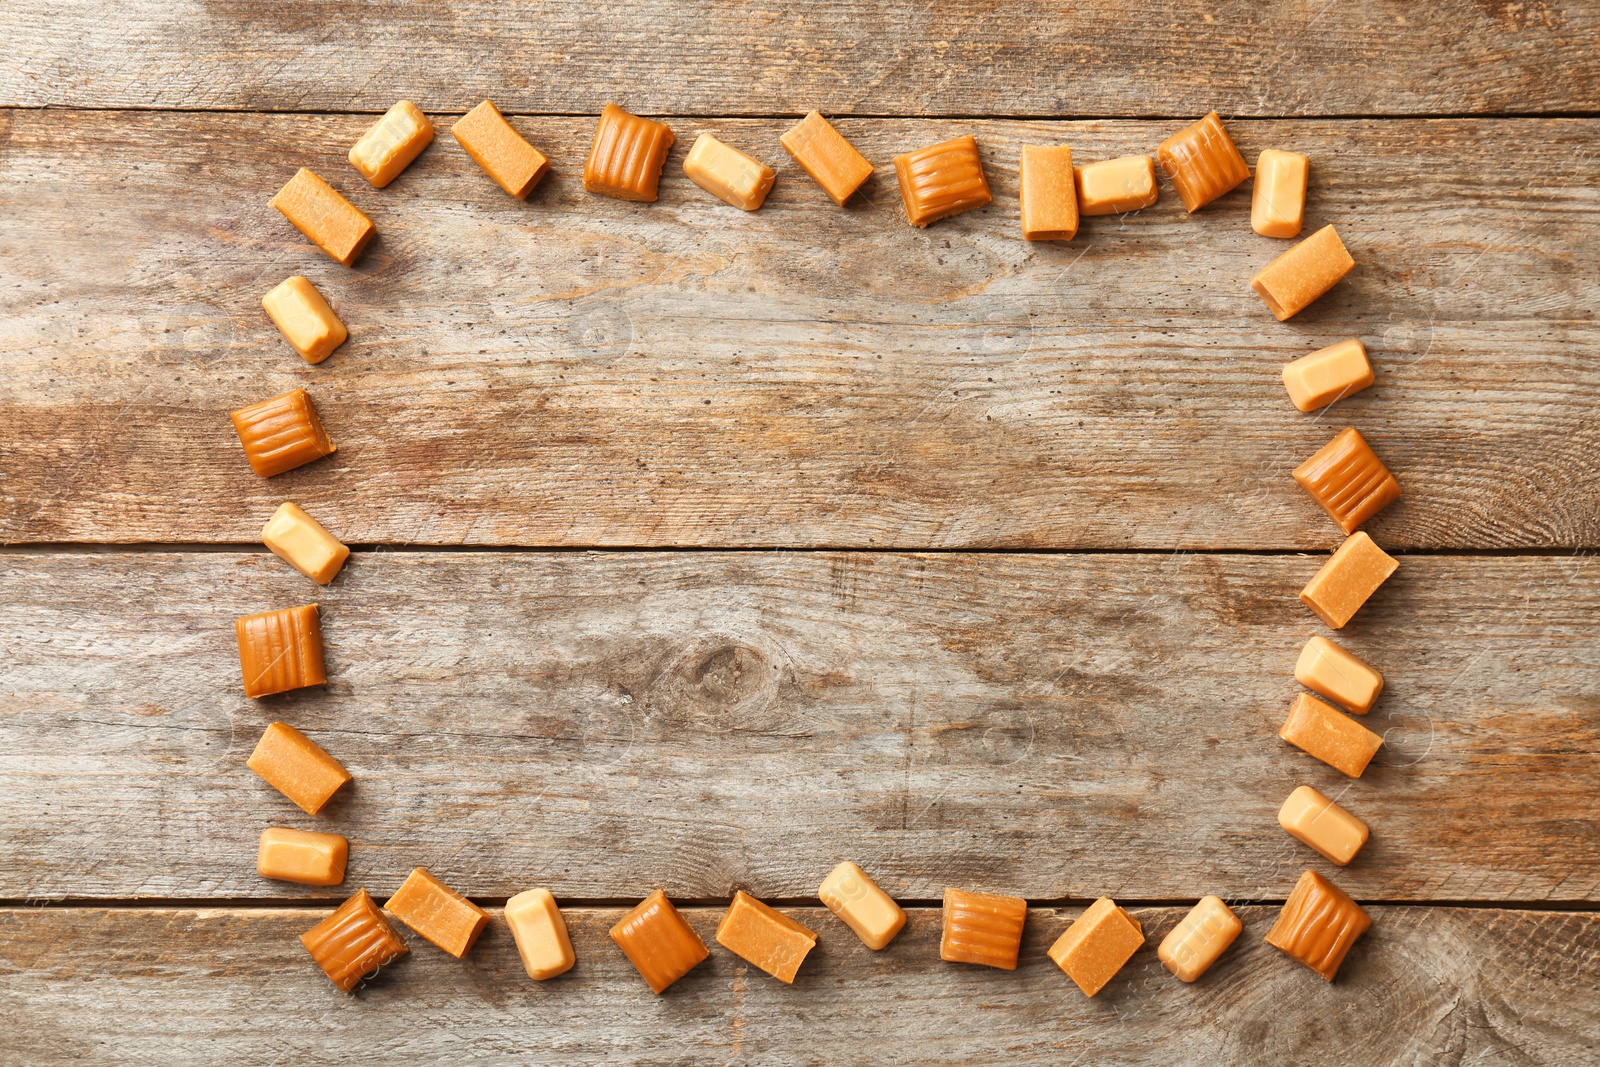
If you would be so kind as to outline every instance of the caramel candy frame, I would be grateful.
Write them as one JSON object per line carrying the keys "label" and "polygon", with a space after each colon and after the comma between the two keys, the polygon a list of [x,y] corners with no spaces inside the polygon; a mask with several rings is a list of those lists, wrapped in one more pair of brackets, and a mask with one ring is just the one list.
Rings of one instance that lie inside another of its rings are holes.
{"label": "caramel candy frame", "polygon": [[385,909],[421,936],[452,956],[462,958],[473,946],[490,920],[486,911],[440,881],[424,868],[414,868],[402,885],[385,904]]}
{"label": "caramel candy frame", "polygon": [[336,987],[346,993],[351,993],[365,976],[409,952],[407,945],[363,888],[343,903],[332,913],[300,937],[302,944]]}
{"label": "caramel candy frame", "polygon": [[1371,919],[1356,902],[1321,875],[1308,869],[1300,878],[1265,940],[1312,970],[1327,981],[1332,982],[1351,947],[1371,926]]}
{"label": "caramel candy frame", "polygon": [[351,165],[376,188],[384,188],[403,172],[432,141],[435,133],[433,125],[424,113],[408,100],[400,100],[367,130],[349,151],[347,158]]}
{"label": "caramel candy frame", "polygon": [[663,891],[656,890],[611,928],[610,935],[654,992],[659,995],[710,955],[701,937],[679,914]]}
{"label": "caramel candy frame", "polygon": [[1281,254],[1251,280],[1250,284],[1280,322],[1291,318],[1328,291],[1353,268],[1354,262],[1331,223]]}
{"label": "caramel candy frame", "polygon": [[1331,706],[1307,694],[1298,694],[1279,734],[1280,738],[1353,778],[1359,778],[1384,741],[1381,737]]}
{"label": "caramel candy frame", "polygon": [[1076,182],[1070,145],[1045,146],[1025,145],[1021,150],[1019,169],[1019,193],[1021,228],[1026,240],[1071,240],[1078,230],[1079,218]]}
{"label": "caramel candy frame", "polygon": [[351,774],[336,760],[296,729],[280,721],[268,726],[245,765],[308,814],[316,815],[343,785],[352,780]]}
{"label": "caramel candy frame", "polygon": [[780,143],[785,150],[826,193],[838,206],[842,206],[874,172],[873,166],[822,116],[813,109],[803,120],[780,137]]}
{"label": "caramel candy frame", "polygon": [[1023,898],[946,888],[943,899],[940,957],[945,961],[975,964],[1015,971],[1027,910],[1027,903]]}
{"label": "caramel candy frame", "polygon": [[1114,977],[1145,941],[1140,922],[1107,896],[1098,899],[1063,932],[1048,951],[1049,958],[1075,982],[1086,996],[1093,997]]}
{"label": "caramel candy frame", "polygon": [[1291,472],[1294,479],[1323,509],[1347,535],[1353,533],[1369,519],[1401,496],[1401,487],[1357,430],[1348,427]]}
{"label": "caramel candy frame", "polygon": [[292,470],[338,451],[319,419],[310,397],[302,387],[231,412],[230,417],[252,470],[261,477],[270,477]]}
{"label": "caramel candy frame", "polygon": [[341,264],[350,267],[376,233],[376,227],[368,217],[311,170],[302,167],[290,181],[269,200],[269,205],[277,209],[305,236]]}
{"label": "caramel candy frame", "polygon": [[1299,594],[1303,603],[1333,629],[1341,629],[1398,567],[1398,561],[1384,553],[1364,531],[1357,531],[1341,545]]}
{"label": "caramel candy frame", "polygon": [[525,199],[549,170],[549,161],[509,124],[491,101],[485,99],[452,126],[451,134],[471,158],[507,193],[518,199]]}
{"label": "caramel candy frame", "polygon": [[1212,111],[1196,122],[1161,142],[1157,155],[1164,171],[1172,181],[1182,200],[1187,212],[1192,213],[1235,188],[1250,177],[1250,171],[1216,112]]}
{"label": "caramel candy frame", "polygon": [[669,151],[676,139],[667,125],[630,114],[609,102],[602,111],[582,178],[586,191],[633,202],[653,202],[657,200],[659,179]]}
{"label": "caramel candy frame", "polygon": [[1192,983],[1207,971],[1235,940],[1242,929],[1242,923],[1219,897],[1209,895],[1202,898],[1167,935],[1158,946],[1158,959],[1168,971],[1185,983]]}
{"label": "caramel candy frame", "polygon": [[914,227],[925,227],[935,221],[990,203],[992,196],[985,177],[975,138],[967,135],[897,156],[893,160],[907,218]]}
{"label": "caramel candy frame", "polygon": [[804,960],[818,940],[815,932],[743,891],[737,891],[716,931],[715,938],[719,944],[785,984],[791,984]]}
{"label": "caramel candy frame", "polygon": [[348,855],[348,841],[342,835],[280,827],[270,827],[262,832],[258,844],[257,871],[261,877],[320,887],[336,885],[344,881]]}
{"label": "caramel candy frame", "polygon": [[235,629],[245,696],[255,698],[326,683],[323,643],[318,605],[312,604],[236,618]]}

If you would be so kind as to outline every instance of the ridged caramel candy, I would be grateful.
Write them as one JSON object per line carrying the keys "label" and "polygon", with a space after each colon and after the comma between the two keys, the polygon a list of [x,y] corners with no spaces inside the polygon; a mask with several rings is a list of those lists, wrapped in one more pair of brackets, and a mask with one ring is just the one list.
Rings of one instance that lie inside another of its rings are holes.
{"label": "ridged caramel candy", "polygon": [[247,766],[308,814],[315,815],[352,776],[341,764],[296,729],[280,721],[269,725],[247,761]]}
{"label": "ridged caramel candy", "polygon": [[813,110],[798,124],[780,136],[780,143],[788,153],[825,192],[841,207],[873,173],[874,167],[825,118]]}
{"label": "ridged caramel candy", "polygon": [[943,919],[940,955],[942,960],[975,964],[1015,971],[1028,904],[1021,898],[946,888],[943,899]]}
{"label": "ridged caramel candy", "polygon": [[1315,635],[1305,644],[1297,660],[1294,677],[1300,684],[1320,695],[1334,701],[1355,714],[1366,714],[1383,690],[1383,677],[1376,669],[1329,639]]}
{"label": "ridged caramel candy", "polygon": [[1164,171],[1172,181],[1188,212],[1192,213],[1230,191],[1250,177],[1250,171],[1216,112],[1212,111],[1198,121],[1161,142],[1157,155]]}
{"label": "ridged caramel candy", "polygon": [[564,973],[575,964],[575,955],[564,919],[552,894],[543,889],[536,888],[517,894],[507,901],[504,911],[506,922],[511,930],[526,972],[534,981],[544,981]]}
{"label": "ridged caramel candy", "polygon": [[1144,942],[1141,923],[1109,898],[1103,897],[1097,900],[1061,934],[1047,954],[1079,987],[1085,995],[1093,997],[1108,983]]}
{"label": "ridged caramel candy", "polygon": [[1242,923],[1219,897],[1209,895],[1201,899],[1159,945],[1157,955],[1162,965],[1183,982],[1193,983],[1207,970],[1234,941],[1242,930]]}
{"label": "ridged caramel candy", "polygon": [[382,913],[365,889],[361,889],[310,930],[300,936],[303,945],[337,988],[346,993],[352,992],[362,979],[379,968],[407,954],[408,947]]}
{"label": "ridged caramel candy", "polygon": [[799,968],[818,939],[815,932],[742,891],[737,891],[729,908],[716,930],[715,939],[724,947],[786,984],[792,984]]}
{"label": "ridged caramel candy", "polygon": [[1375,454],[1357,430],[1348,427],[1292,472],[1295,480],[1334,520],[1345,534],[1351,534],[1375,514],[1401,496],[1401,489],[1397,481]]}
{"label": "ridged caramel candy", "polygon": [[1080,216],[1087,217],[1121,214],[1146,208],[1156,203],[1159,195],[1154,160],[1147,156],[1129,156],[1094,163],[1073,169]]}
{"label": "ridged caramel candy", "polygon": [[414,869],[383,907],[418,934],[453,956],[461,958],[471,949],[489,922],[488,913],[461,894],[448,887],[422,867]]}
{"label": "ridged caramel candy", "polygon": [[1351,862],[1369,838],[1369,828],[1351,813],[1310,786],[1300,786],[1292,792],[1280,809],[1278,819],[1283,830],[1337,865],[1344,866]]}
{"label": "ridged caramel candy", "polygon": [[385,188],[433,141],[435,130],[430,120],[411,101],[401,100],[394,105],[372,126],[368,129],[350,150],[348,160],[375,188]]}
{"label": "ridged caramel candy", "polygon": [[748,155],[724,143],[709,133],[702,133],[696,139],[683,164],[684,173],[699,186],[730,205],[749,212],[759,209],[774,184],[776,172]]}
{"label": "ridged caramel candy", "polygon": [[267,293],[262,300],[262,306],[283,337],[307,363],[319,364],[348,338],[347,329],[309,280],[300,276],[292,276]]}
{"label": "ridged caramel candy", "polygon": [[1292,705],[1289,715],[1280,731],[1280,738],[1351,777],[1360,777],[1383,742],[1382,737],[1331,706],[1307,694],[1299,694]]}
{"label": "ridged caramel candy", "polygon": [[348,855],[348,840],[341,835],[279,827],[272,827],[263,831],[258,843],[257,871],[261,877],[314,886],[330,886],[344,881]]}
{"label": "ridged caramel candy", "polygon": [[1021,228],[1026,240],[1071,240],[1076,234],[1079,222],[1078,201],[1070,145],[1045,146],[1024,145],[1021,150],[1019,169],[1019,191]]}
{"label": "ridged caramel candy", "polygon": [[318,584],[325,585],[335,577],[349,555],[349,548],[337,540],[307,513],[292,502],[284,502],[275,512],[263,529],[263,542],[272,552]]}
{"label": "ridged caramel candy", "polygon": [[231,419],[251,467],[257,475],[268,477],[287,472],[337,451],[319,418],[309,396],[304,389],[297,389],[231,412]]}
{"label": "ridged caramel candy", "polygon": [[1265,940],[1303,964],[1328,981],[1333,981],[1350,948],[1371,926],[1371,919],[1357,903],[1318,873],[1307,870],[1301,877]]}
{"label": "ridged caramel candy", "polygon": [[471,158],[508,193],[517,199],[525,199],[549,170],[549,161],[510,125],[490,100],[484,100],[454,124],[450,132]]}
{"label": "ridged caramel candy", "polygon": [[664,124],[632,115],[609,102],[602,111],[583,175],[583,184],[587,191],[634,202],[654,202],[657,198],[658,183],[667,155],[675,140],[672,131]]}
{"label": "ridged caramel candy", "polygon": [[821,902],[850,927],[871,950],[882,950],[900,931],[906,923],[906,914],[857,864],[844,862],[836,866],[819,887],[818,895]]}
{"label": "ridged caramel candy", "polygon": [[968,135],[894,157],[894,163],[907,218],[913,226],[924,227],[935,221],[990,203],[992,199],[974,137]]}
{"label": "ridged caramel candy", "polygon": [[659,994],[708,957],[709,952],[697,932],[684,920],[661,890],[656,890],[611,928],[610,935],[655,993]]}
{"label": "ridged caramel candy", "polygon": [[1281,254],[1251,280],[1251,285],[1280,322],[1292,317],[1329,290],[1353,268],[1354,262],[1331,223]]}
{"label": "ridged caramel candy", "polygon": [[1307,156],[1297,153],[1268,149],[1258,154],[1252,200],[1251,224],[1254,231],[1260,235],[1277,238],[1292,238],[1298,236],[1302,228],[1309,168]]}
{"label": "ridged caramel candy", "polygon": [[1283,378],[1286,390],[1297,409],[1303,412],[1316,410],[1371,386],[1376,378],[1362,342],[1352,337],[1285,364]]}
{"label": "ridged caramel candy", "polygon": [[323,644],[318,605],[312,604],[237,618],[235,624],[245,695],[254,698],[285,692],[293,689],[326,683]]}
{"label": "ridged caramel candy", "polygon": [[1383,552],[1365,532],[1358,531],[1343,543],[1299,594],[1301,601],[1333,629],[1341,629],[1398,567],[1398,561]]}
{"label": "ridged caramel candy", "polygon": [[277,209],[305,236],[341,264],[350,267],[376,233],[376,227],[369,218],[311,170],[301,167],[295,176],[270,199],[269,205]]}

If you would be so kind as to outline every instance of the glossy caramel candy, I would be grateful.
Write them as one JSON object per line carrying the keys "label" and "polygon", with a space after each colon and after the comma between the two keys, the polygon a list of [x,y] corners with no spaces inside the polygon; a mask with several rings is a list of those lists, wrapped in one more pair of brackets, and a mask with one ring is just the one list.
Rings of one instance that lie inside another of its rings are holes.
{"label": "glossy caramel candy", "polygon": [[258,845],[257,871],[260,877],[322,887],[336,885],[344,880],[348,856],[348,841],[342,835],[271,826],[261,834]]}
{"label": "glossy caramel candy", "polygon": [[348,338],[347,329],[309,280],[300,276],[292,276],[267,293],[262,300],[263,307],[283,337],[307,363],[319,364]]}
{"label": "glossy caramel candy", "polygon": [[780,136],[780,144],[817,184],[841,207],[873,173],[874,168],[837,129],[816,111],[812,111],[798,124]]}
{"label": "glossy caramel candy", "polygon": [[894,164],[907,218],[913,226],[924,227],[935,221],[991,203],[992,197],[984,173],[975,139],[969,135],[894,157]]}
{"label": "glossy caramel candy", "polygon": [[1382,737],[1331,706],[1307,694],[1299,694],[1292,705],[1289,715],[1280,731],[1280,738],[1351,777],[1360,777],[1383,742]]}
{"label": "glossy caramel candy", "polygon": [[297,389],[231,412],[231,419],[251,467],[260,476],[269,477],[289,471],[333,453],[336,449],[320,420],[309,396],[304,389]]}
{"label": "glossy caramel candy", "polygon": [[292,502],[284,502],[276,511],[263,529],[263,542],[272,552],[318,584],[325,585],[336,576],[349,555],[349,549],[330,534],[311,516]]}
{"label": "glossy caramel candy", "polygon": [[1141,923],[1109,898],[1101,897],[1062,933],[1047,954],[1079,987],[1086,996],[1093,997],[1108,983],[1144,942]]}
{"label": "glossy caramel candy", "polygon": [[544,981],[564,973],[575,964],[575,955],[564,919],[552,894],[543,889],[537,888],[514,895],[505,905],[504,916],[511,931],[526,972],[534,981]]}
{"label": "glossy caramel candy", "polygon": [[709,956],[709,952],[697,932],[684,920],[661,890],[656,890],[611,928],[610,935],[654,992],[660,994]]}
{"label": "glossy caramel candy", "polygon": [[632,115],[609,102],[602,111],[583,175],[583,184],[587,191],[628,201],[653,202],[657,199],[658,182],[668,153],[676,138],[665,124]]}
{"label": "glossy caramel candy", "polygon": [[1218,896],[1211,895],[1202,898],[1159,945],[1157,955],[1162,965],[1183,982],[1191,984],[1215,963],[1242,931],[1242,923]]}
{"label": "glossy caramel candy", "polygon": [[484,100],[454,124],[451,130],[453,136],[472,159],[509,194],[518,199],[525,199],[550,168],[548,160],[509,124],[491,101]]}
{"label": "glossy caramel candy", "polygon": [[385,965],[407,954],[408,947],[364,888],[310,930],[300,936],[303,945],[337,988],[346,993],[352,992],[363,978]]}
{"label": "glossy caramel candy", "polygon": [[376,233],[376,228],[370,219],[315,173],[306,168],[301,169],[268,203],[278,210],[305,236],[341,264],[350,267]]}
{"label": "glossy caramel candy", "polygon": [[1283,378],[1286,390],[1297,409],[1303,412],[1314,411],[1373,385],[1375,375],[1361,340],[1352,338],[1324,348],[1286,364],[1283,369]]}
{"label": "glossy caramel candy", "polygon": [[1315,635],[1304,646],[1296,662],[1295,678],[1301,685],[1357,714],[1366,714],[1383,690],[1383,677],[1376,669],[1329,639]]}
{"label": "glossy caramel candy", "polygon": [[348,160],[375,188],[385,188],[433,141],[435,130],[430,120],[411,101],[403,100],[395,104],[372,126],[368,129],[350,150]]}
{"label": "glossy caramel candy", "polygon": [[1172,181],[1188,212],[1192,213],[1230,191],[1250,177],[1249,168],[1214,110],[1200,120],[1164,140],[1158,148],[1157,156],[1164,171]]}
{"label": "glossy caramel candy", "polygon": [[1398,567],[1398,562],[1380,549],[1365,532],[1360,531],[1347,538],[1299,594],[1301,601],[1333,629],[1341,629]]}
{"label": "glossy caramel candy", "polygon": [[1149,207],[1157,202],[1159,192],[1153,158],[1146,156],[1128,156],[1073,168],[1080,216],[1088,217],[1127,213]]}
{"label": "glossy caramel candy", "polygon": [[849,926],[867,946],[874,951],[883,949],[905,927],[906,914],[857,864],[844,862],[837,865],[819,887],[818,895],[823,904]]}
{"label": "glossy caramel candy", "polygon": [[318,605],[313,604],[237,618],[235,624],[245,695],[254,698],[327,683]]}
{"label": "glossy caramel candy", "polygon": [[461,958],[470,950],[488,924],[489,916],[484,910],[419,867],[414,869],[400,887],[384,906],[387,911],[417,933],[450,955]]}
{"label": "glossy caramel candy", "polygon": [[1250,284],[1280,322],[1292,317],[1329,290],[1353,268],[1354,262],[1331,223],[1281,254],[1251,280]]}
{"label": "glossy caramel candy", "polygon": [[743,891],[736,891],[733,901],[717,928],[715,938],[724,947],[786,984],[792,984],[799,968],[817,940],[816,933]]}
{"label": "glossy caramel candy", "polygon": [[1024,145],[1021,150],[1019,169],[1020,214],[1023,237],[1028,240],[1071,240],[1077,232],[1079,220],[1078,203],[1071,149],[1068,145],[1046,146]]}
{"label": "glossy caramel candy", "polygon": [[1401,487],[1354,427],[1339,432],[1327,445],[1292,471],[1296,482],[1319,504],[1348,536],[1379,511],[1401,496]]}
{"label": "glossy caramel candy", "polygon": [[308,814],[315,815],[352,776],[341,764],[296,729],[281,722],[269,724],[247,762],[247,766]]}
{"label": "glossy caramel candy", "polygon": [[683,164],[684,173],[699,186],[730,205],[748,211],[758,210],[774,184],[776,172],[748,155],[724,143],[709,133],[702,133],[696,139]]}
{"label": "glossy caramel candy", "polygon": [[980,965],[1015,971],[1027,910],[1026,901],[1021,898],[946,888],[943,899],[943,919],[940,955],[942,960]]}
{"label": "glossy caramel candy", "polygon": [[1251,223],[1253,231],[1264,236],[1287,239],[1298,236],[1302,228],[1309,169],[1308,157],[1298,153],[1267,149],[1258,154],[1252,201]]}
{"label": "glossy caramel candy", "polygon": [[1371,926],[1371,919],[1357,903],[1317,872],[1306,871],[1299,880],[1266,938],[1266,942],[1283,951],[1328,981],[1333,981],[1350,948]]}
{"label": "glossy caramel candy", "polygon": [[1292,792],[1280,809],[1278,819],[1283,830],[1337,865],[1344,866],[1350,863],[1369,838],[1369,828],[1351,813],[1310,786],[1300,786]]}

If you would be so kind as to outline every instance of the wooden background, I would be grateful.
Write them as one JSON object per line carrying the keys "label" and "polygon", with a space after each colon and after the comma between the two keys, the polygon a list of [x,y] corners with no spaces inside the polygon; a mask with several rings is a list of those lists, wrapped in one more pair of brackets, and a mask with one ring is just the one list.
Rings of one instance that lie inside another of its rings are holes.
{"label": "wooden background", "polygon": [[[107,5],[11,0],[0,17],[0,991],[0,1062],[118,1064],[411,1062],[685,1064],[1578,1064],[1600,1062],[1600,321],[1600,8],[1557,0],[1134,5],[823,0],[814,4],[139,1]],[[1022,143],[1070,143],[1082,161],[1141,152],[1214,107],[1248,158],[1276,146],[1313,158],[1308,225],[1336,222],[1359,264],[1347,281],[1291,323],[1276,324],[1245,283],[1283,245],[1250,232],[1248,185],[1190,218],[1169,186],[1145,213],[1087,220],[1071,244],[1029,245],[1017,236],[1015,162]],[[1361,428],[1407,491],[1369,530],[1402,561],[1397,575],[1339,639],[1383,669],[1389,686],[1368,721],[1387,745],[1354,783],[1278,741],[1298,646],[1322,628],[1293,596],[1339,535],[1287,472],[1344,425]],[[464,962],[423,943],[349,999],[333,992],[295,937],[358,885],[384,899],[417,864],[489,906],[536,884],[562,898],[580,959],[570,975],[536,986],[498,924]],[[659,885],[707,936],[735,887],[788,907],[822,937],[792,989],[723,952],[655,999],[604,935],[619,912]],[[315,599],[324,607],[330,685],[260,701],[241,697],[231,618]],[[1368,906],[1376,923],[1331,987],[1260,941],[1305,868],[1321,869]],[[669,122],[680,137],[653,206],[584,195],[578,178],[596,112],[608,99]],[[897,152],[965,132],[979,137],[996,200],[921,232],[904,225],[888,160]],[[269,482],[248,472],[225,412],[299,384],[313,392],[339,453]],[[1036,906],[1015,975],[939,962],[937,901],[946,884],[1020,894]],[[1102,893],[1134,909],[1151,940],[1107,991],[1087,1001],[1043,954],[1066,921]],[[311,165],[375,218],[381,235],[352,271],[307,245],[265,202],[298,165]],[[277,718],[306,729],[357,775],[324,815],[307,819],[242,765],[262,727]],[[555,166],[527,203],[505,197],[444,131],[489,95]],[[780,151],[777,136],[817,106],[881,168],[856,202],[840,211]],[[353,842],[347,884],[325,891],[258,879],[253,842],[266,824],[336,829]],[[293,356],[258,307],[261,293],[292,272],[310,276],[350,325],[352,340],[317,368]],[[373,116],[404,96],[432,115],[442,135],[388,190],[367,188],[342,157]],[[1350,335],[1373,351],[1378,385],[1313,416],[1295,412],[1281,391],[1281,362]],[[910,906],[908,932],[875,955],[815,903],[816,883],[848,857]],[[1350,868],[1337,870],[1281,833],[1275,808],[1304,782],[1327,791],[1372,825],[1373,841]],[[1161,970],[1153,946],[1202,893],[1235,903],[1247,927],[1236,947],[1193,987]],[[707,129],[779,168],[767,206],[747,216],[682,177],[682,151]],[[258,545],[265,517],[293,498],[357,550],[340,578],[320,591]]]}

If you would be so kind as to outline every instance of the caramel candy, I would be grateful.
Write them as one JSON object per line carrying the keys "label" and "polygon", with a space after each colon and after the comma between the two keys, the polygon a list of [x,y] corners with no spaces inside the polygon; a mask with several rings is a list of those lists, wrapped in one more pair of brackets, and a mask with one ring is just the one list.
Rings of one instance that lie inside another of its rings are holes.
{"label": "caramel candy", "polygon": [[758,210],[775,182],[775,171],[707,133],[702,133],[695,141],[684,162],[683,168],[686,175],[699,186],[730,205],[749,211]]}
{"label": "caramel candy", "polygon": [[844,862],[836,866],[819,887],[818,895],[822,903],[850,927],[871,950],[882,950],[900,931],[906,923],[906,913],[854,862]]}
{"label": "caramel candy", "polygon": [[1019,174],[1021,226],[1026,240],[1072,240],[1078,229],[1078,204],[1070,146],[1042,146],[1024,145],[1021,150]]}
{"label": "caramel candy", "polygon": [[814,109],[798,124],[779,137],[781,145],[812,179],[817,182],[837,205],[842,206],[873,173],[874,167],[824,118]]}
{"label": "caramel candy", "polygon": [[1356,940],[1371,927],[1371,919],[1357,903],[1321,875],[1308,870],[1301,877],[1265,940],[1300,962],[1330,982],[1334,979],[1347,953]]}
{"label": "caramel candy", "polygon": [[1283,371],[1283,380],[1290,399],[1301,412],[1313,411],[1367,388],[1374,382],[1374,374],[1365,349],[1359,339],[1347,339],[1285,364]]}
{"label": "caramel candy", "polygon": [[266,878],[316,886],[332,886],[344,881],[348,852],[348,841],[342,835],[273,827],[263,831],[259,840],[257,866],[258,874]]}
{"label": "caramel candy", "polygon": [[340,788],[353,778],[344,767],[296,729],[281,722],[274,722],[268,726],[247,762],[249,768],[308,814],[316,815]]}
{"label": "caramel candy", "polygon": [[489,922],[488,913],[462,895],[446,886],[423,868],[414,869],[401,886],[385,904],[385,909],[420,935],[456,958],[461,958],[470,950]]}
{"label": "caramel candy", "polygon": [[784,915],[743,891],[737,891],[729,908],[716,930],[715,939],[726,948],[786,984],[791,984],[799,968],[818,939],[815,932]]}
{"label": "caramel candy", "polygon": [[659,994],[708,957],[709,953],[700,936],[681,916],[661,890],[656,890],[611,928],[610,935],[655,993]]}
{"label": "caramel candy", "polygon": [[667,125],[632,115],[609,102],[602,111],[583,175],[583,184],[587,191],[629,201],[654,202],[657,198],[658,183],[668,152],[676,139]]}
{"label": "caramel candy", "polygon": [[326,683],[318,604],[312,604],[237,618],[235,624],[245,694],[253,698]]}
{"label": "caramel candy", "polygon": [[1206,971],[1234,941],[1242,930],[1242,923],[1218,896],[1208,895],[1201,900],[1160,943],[1157,954],[1162,965],[1183,982],[1192,983]]}
{"label": "caramel candy", "polygon": [[454,124],[450,132],[471,158],[508,193],[517,199],[525,199],[549,169],[548,159],[511,127],[491,101],[484,100]]}
{"label": "caramel candy", "polygon": [[330,534],[314,519],[292,502],[284,502],[276,511],[263,529],[263,542],[275,554],[318,584],[325,585],[335,577],[349,555],[349,549]]}
{"label": "caramel candy", "polygon": [[1351,777],[1360,777],[1383,742],[1383,738],[1331,706],[1307,694],[1299,694],[1292,705],[1289,715],[1280,731],[1280,738]]}
{"label": "caramel candy", "polygon": [[1365,844],[1369,836],[1368,827],[1345,809],[1310,786],[1300,786],[1292,792],[1280,809],[1278,819],[1284,830],[1337,865],[1346,866]]}
{"label": "caramel candy", "polygon": [[1296,481],[1334,520],[1346,534],[1351,534],[1366,521],[1402,494],[1399,484],[1355,429],[1347,428],[1339,433],[1326,445],[1292,472]]}
{"label": "caramel candy", "polygon": [[505,905],[504,914],[526,971],[532,980],[543,981],[564,973],[575,964],[575,956],[564,919],[554,898],[547,890],[535,888],[513,896]]}
{"label": "caramel candy", "polygon": [[231,412],[231,418],[252,469],[263,478],[286,472],[333,453],[336,449],[319,419],[309,396],[304,389],[298,389]]}
{"label": "caramel candy", "polygon": [[1147,156],[1129,156],[1094,163],[1075,168],[1074,177],[1079,206],[1079,214],[1086,217],[1125,213],[1149,207],[1157,202],[1158,192],[1154,160]]}
{"label": "caramel candy", "polygon": [[969,135],[894,157],[894,163],[908,221],[914,226],[924,227],[937,220],[988,204],[992,198],[983,170],[975,139]]}
{"label": "caramel candy", "polygon": [[1298,236],[1302,228],[1309,166],[1307,156],[1297,153],[1268,149],[1258,154],[1252,201],[1251,226],[1260,235],[1277,238],[1292,238]]}
{"label": "caramel candy", "polygon": [[1305,644],[1297,660],[1294,677],[1300,684],[1358,714],[1367,714],[1384,687],[1382,675],[1368,664],[1330,640],[1320,636],[1314,636]]}
{"label": "caramel candy", "polygon": [[307,363],[319,364],[348,338],[347,330],[321,295],[305,277],[293,276],[281,283],[262,298],[262,306],[284,338]]}
{"label": "caramel candy", "polygon": [[1253,278],[1250,284],[1280,322],[1292,317],[1329,290],[1353,268],[1354,261],[1340,240],[1333,226],[1329,224],[1279,256]]}
{"label": "caramel candy", "polygon": [[1077,984],[1084,994],[1091,997],[1097,994],[1144,943],[1141,923],[1109,898],[1103,897],[1096,901],[1060,935],[1048,952],[1049,957]]}
{"label": "caramel candy", "polygon": [[1249,169],[1223,125],[1217,113],[1213,111],[1198,121],[1161,142],[1157,155],[1164,171],[1173,182],[1188,212],[1192,213],[1230,191],[1250,177]]}
{"label": "caramel candy", "polygon": [[377,906],[365,889],[361,889],[326,918],[301,936],[301,942],[338,989],[349,994],[366,975],[408,953],[408,947]]}
{"label": "caramel candy", "polygon": [[1347,538],[1299,594],[1301,601],[1333,629],[1341,629],[1377,589],[1398,568],[1398,562],[1380,549],[1365,532],[1358,532]]}
{"label": "caramel candy", "polygon": [[269,205],[277,209],[312,242],[341,264],[350,267],[377,231],[371,220],[315,173],[306,168],[300,168],[295,176],[270,199]]}
{"label": "caramel candy", "polygon": [[940,954],[944,961],[969,963],[1015,971],[1027,910],[1026,901],[1021,898],[946,888],[943,899],[943,918]]}
{"label": "caramel candy", "polygon": [[373,126],[368,129],[350,150],[348,160],[375,188],[385,188],[433,141],[435,130],[430,120],[411,101],[401,100],[390,108]]}

